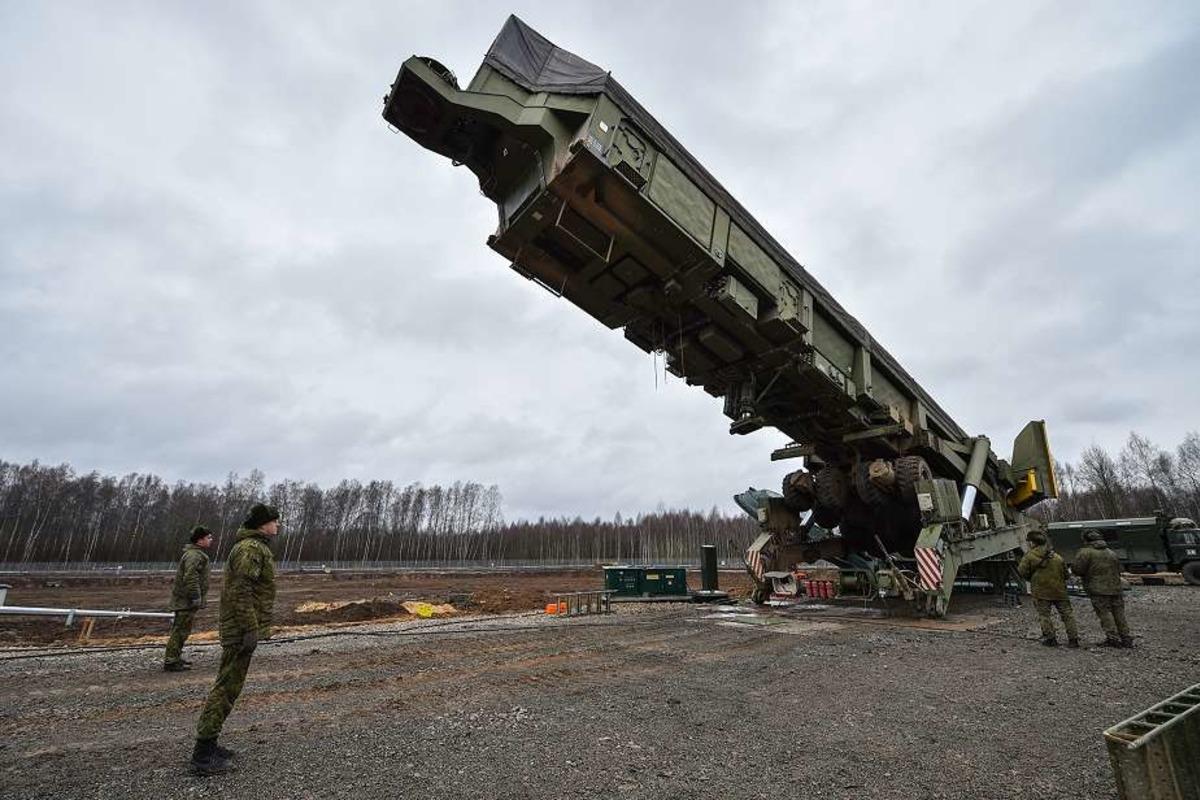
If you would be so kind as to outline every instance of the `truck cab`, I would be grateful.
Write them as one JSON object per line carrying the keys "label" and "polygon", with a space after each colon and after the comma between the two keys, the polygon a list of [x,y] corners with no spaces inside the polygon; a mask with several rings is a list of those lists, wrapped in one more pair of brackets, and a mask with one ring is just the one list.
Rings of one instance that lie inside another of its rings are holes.
{"label": "truck cab", "polygon": [[1172,563],[1178,566],[1186,581],[1192,585],[1200,585],[1200,531],[1193,520],[1186,518],[1175,518],[1170,521],[1165,532],[1165,541]]}

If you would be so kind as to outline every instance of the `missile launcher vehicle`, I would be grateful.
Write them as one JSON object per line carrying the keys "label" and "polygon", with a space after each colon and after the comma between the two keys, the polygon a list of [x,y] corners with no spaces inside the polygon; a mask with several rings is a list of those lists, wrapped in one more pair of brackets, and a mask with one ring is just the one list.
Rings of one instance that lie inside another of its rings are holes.
{"label": "missile launcher vehicle", "polygon": [[509,17],[467,87],[436,59],[415,56],[404,62],[384,102],[383,117],[400,132],[476,175],[481,193],[496,205],[499,224],[487,243],[519,274],[585,311],[644,351],[664,354],[670,373],[722,400],[733,435],[773,427],[793,440],[771,459],[802,458],[804,467],[786,475],[781,491],[750,490],[734,498],[763,528],[746,557],[761,599],[811,586],[801,565],[822,559],[822,598],[855,593],[903,597],[931,614],[944,614],[960,567],[992,574],[994,586],[1005,584],[1031,523],[1021,512],[1058,493],[1043,422],[1030,422],[1016,439],[1010,460],[998,459],[986,437],[966,433],[840,303],[753,218],[682,145],[605,70],[556,46],[516,17]]}

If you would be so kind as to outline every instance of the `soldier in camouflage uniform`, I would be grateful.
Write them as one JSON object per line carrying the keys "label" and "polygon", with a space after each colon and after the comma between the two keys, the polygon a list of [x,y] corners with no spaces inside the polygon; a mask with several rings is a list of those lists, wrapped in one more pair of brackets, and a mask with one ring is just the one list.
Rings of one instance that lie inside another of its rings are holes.
{"label": "soldier in camouflage uniform", "polygon": [[222,656],[217,677],[201,713],[197,728],[195,748],[191,762],[194,769],[201,774],[212,774],[232,769],[228,761],[236,754],[217,745],[217,738],[225,721],[242,689],[253,653],[259,640],[270,638],[275,590],[275,565],[269,543],[279,532],[279,513],[272,507],[256,503],[236,536],[236,541],[226,562],[221,599],[219,628]]}
{"label": "soldier in camouflage uniform", "polygon": [[1041,644],[1048,646],[1057,646],[1056,632],[1051,610],[1057,609],[1066,631],[1069,647],[1079,648],[1078,632],[1072,607],[1067,592],[1067,568],[1065,563],[1048,542],[1045,535],[1038,531],[1031,531],[1026,538],[1033,547],[1024,556],[1017,567],[1020,576],[1031,583],[1033,597],[1042,633]]}
{"label": "soldier in camouflage uniform", "polygon": [[1081,578],[1106,637],[1101,646],[1130,648],[1133,644],[1125,614],[1120,573],[1121,569],[1120,560],[1107,545],[1099,531],[1092,529],[1083,533],[1083,545],[1076,554],[1076,559],[1072,566],[1072,571]]}
{"label": "soldier in camouflage uniform", "polygon": [[182,649],[191,631],[196,613],[206,605],[209,575],[209,557],[206,551],[210,548],[213,540],[212,532],[203,526],[197,526],[191,532],[189,544],[185,546],[174,581],[169,609],[174,612],[174,618],[164,657],[163,670],[168,671],[183,671],[191,668],[191,663],[182,658]]}

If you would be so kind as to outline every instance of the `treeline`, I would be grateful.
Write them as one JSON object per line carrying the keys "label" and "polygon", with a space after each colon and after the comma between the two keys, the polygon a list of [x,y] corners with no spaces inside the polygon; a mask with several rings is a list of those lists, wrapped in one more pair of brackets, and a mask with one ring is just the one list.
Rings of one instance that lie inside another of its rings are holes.
{"label": "treeline", "polygon": [[459,481],[450,486],[397,485],[389,481],[343,481],[330,489],[297,480],[267,484],[262,472],[229,476],[223,484],[184,482],[169,484],[154,475],[132,474],[120,478],[97,473],[77,474],[69,465],[15,464],[0,461],[0,563],[52,563],[155,562],[175,560],[192,526],[202,523],[218,533],[215,558],[222,561],[250,504],[263,500],[279,508],[284,531],[275,548],[281,561],[356,562],[400,561],[433,563],[534,561],[588,563],[617,560],[694,561],[702,543],[718,544],[720,558],[737,558],[756,534],[757,526],[749,517],[670,510],[611,520],[551,519],[505,523],[499,487]]}
{"label": "treeline", "polygon": [[1048,521],[1149,516],[1159,510],[1172,515],[1200,519],[1200,434],[1190,431],[1173,451],[1161,448],[1142,435],[1132,431],[1123,449],[1114,454],[1097,445],[1086,448],[1076,462],[1056,462],[1060,493],[1059,500],[1042,503],[1035,510],[1036,515]]}

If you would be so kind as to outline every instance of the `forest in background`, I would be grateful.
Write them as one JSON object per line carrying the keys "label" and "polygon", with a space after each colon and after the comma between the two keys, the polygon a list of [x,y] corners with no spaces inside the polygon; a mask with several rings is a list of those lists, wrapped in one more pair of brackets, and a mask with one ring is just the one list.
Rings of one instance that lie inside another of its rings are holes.
{"label": "forest in background", "polygon": [[[251,503],[265,501],[280,508],[284,530],[276,549],[284,562],[536,562],[581,564],[619,561],[685,563],[696,561],[701,544],[717,544],[719,559],[738,561],[759,530],[755,521],[743,514],[666,509],[612,520],[571,518],[504,521],[500,487],[460,481],[448,487],[345,480],[328,489],[296,480],[270,483],[257,470],[243,477],[231,474],[223,484],[184,482],[169,484],[154,475],[132,474],[120,478],[96,473],[78,474],[68,465],[16,464],[0,461],[0,563],[74,563],[174,561],[192,526],[202,523],[218,533],[215,557],[221,561],[233,542],[233,535]],[[1057,462],[1060,498],[1037,506],[1035,515],[1046,521],[1147,516],[1160,509],[1172,515],[1200,518],[1200,435],[1191,431],[1173,451],[1162,449],[1135,432],[1115,455],[1096,445],[1086,448],[1077,462]]]}
{"label": "forest in background", "polygon": [[719,558],[738,558],[757,532],[757,523],[743,514],[728,516],[714,508],[707,513],[664,509],[627,518],[617,514],[612,520],[565,518],[505,523],[499,487],[459,481],[450,486],[397,485],[392,482],[345,480],[329,489],[296,480],[270,483],[257,470],[243,477],[231,474],[223,484],[184,482],[169,484],[155,475],[131,474],[120,478],[96,473],[78,474],[68,465],[16,464],[0,461],[0,564],[154,562],[176,560],[191,528],[202,523],[218,534],[213,556],[221,561],[233,543],[233,535],[252,503],[266,502],[280,509],[283,532],[274,549],[283,562],[497,562],[595,563],[619,561],[685,563],[698,560],[700,544],[717,544]]}
{"label": "forest in background", "polygon": [[1114,455],[1096,444],[1084,449],[1077,462],[1056,462],[1060,494],[1057,500],[1044,502],[1034,509],[1034,515],[1046,521],[1097,519],[1149,516],[1160,510],[1171,515],[1200,519],[1200,434],[1194,431],[1186,434],[1182,442],[1172,450],[1163,449],[1136,432],[1131,432],[1123,448]]}

